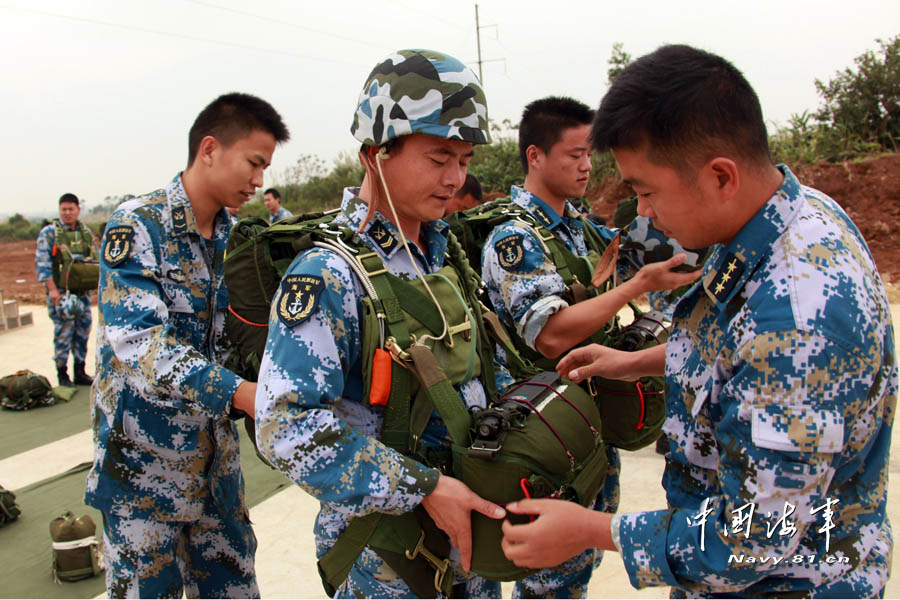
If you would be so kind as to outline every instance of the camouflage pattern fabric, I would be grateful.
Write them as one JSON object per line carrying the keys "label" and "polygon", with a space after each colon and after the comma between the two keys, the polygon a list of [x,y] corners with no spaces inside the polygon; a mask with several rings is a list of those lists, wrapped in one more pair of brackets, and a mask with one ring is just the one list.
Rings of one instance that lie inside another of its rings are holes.
{"label": "camouflage pattern fabric", "polygon": [[378,146],[403,135],[419,133],[446,139],[456,139],[475,144],[490,143],[486,99],[481,85],[472,71],[456,59],[443,53],[427,50],[401,50],[390,55],[375,67],[368,77],[359,97],[351,131],[355,138],[364,144]]}
{"label": "camouflage pattern fabric", "polygon": [[[275,296],[269,320],[269,333],[260,369],[256,401],[257,440],[261,453],[279,470],[322,503],[314,530],[319,559],[328,551],[353,518],[376,512],[399,514],[411,511],[435,488],[439,472],[384,446],[379,440],[382,423],[382,409],[366,403],[360,352],[362,285],[344,260],[331,251],[316,248],[298,255],[284,275],[282,288]],[[347,580],[337,591],[338,597],[410,597],[409,587],[368,547],[353,565]],[[416,276],[395,226],[378,211],[359,238],[380,256],[389,272],[410,281]],[[443,266],[449,228],[442,220],[422,224],[426,250],[424,255],[414,243],[409,246],[424,272],[435,272]],[[357,197],[358,188],[345,190],[341,211],[333,223],[356,229],[367,214],[368,205]],[[458,551],[454,549],[450,557],[456,566],[457,583],[465,583],[471,597],[499,597],[499,585],[460,571]],[[487,398],[479,378],[474,378],[455,388],[468,407],[484,408]],[[421,439],[429,448],[445,448],[449,436],[442,423],[433,415]],[[292,314],[280,309],[283,298],[310,308]],[[308,282],[309,287],[295,290],[283,282]]]}
{"label": "camouflage pattern fabric", "polygon": [[[111,215],[101,250],[97,374],[92,390],[92,413],[95,447],[94,462],[87,481],[85,501],[107,515],[158,522],[192,522],[220,515],[225,521],[247,521],[236,426],[227,418],[233,396],[242,379],[219,365],[226,354],[221,344],[228,298],[223,279],[223,257],[232,222],[224,208],[218,213],[211,243],[199,234],[180,174],[166,188],[124,203]],[[138,564],[150,569],[153,562],[143,558]],[[211,249],[211,266],[207,266],[206,252]]]}
{"label": "camouflage pattern fabric", "polygon": [[269,223],[271,224],[284,219],[288,217],[293,216],[293,213],[284,207],[280,206],[278,211],[274,214],[269,213],[268,218]]}
{"label": "camouflage pattern fabric", "polygon": [[705,266],[701,285],[690,291],[678,305],[666,356],[668,456],[664,480],[670,510],[621,515],[614,520],[626,568],[633,586],[669,585],[693,596],[732,594],[748,597],[806,594],[812,597],[872,597],[882,595],[890,570],[893,537],[886,513],[889,449],[899,383],[889,304],[873,259],[857,228],[833,199],[802,185],[784,165],[784,184],[726,247],[719,247]]}
{"label": "camouflage pattern fabric", "polygon": [[[67,362],[70,351],[76,362],[85,362],[87,343],[92,324],[91,305],[91,292],[84,292],[79,294],[71,294],[77,299],[70,315],[61,313],[47,295],[46,302],[49,316],[54,325],[54,362],[58,364]],[[56,241],[56,226],[65,231],[80,231],[85,235],[90,235],[93,241],[93,235],[88,228],[78,221],[71,227],[58,220],[40,229],[38,236],[35,257],[35,265],[38,282],[53,278],[52,251]],[[74,254],[76,258],[89,258],[82,254]]]}
{"label": "camouflage pattern fabric", "polygon": [[149,519],[119,517],[114,515],[104,515],[103,545],[106,550],[106,586],[111,598],[182,598],[182,588],[186,598],[258,598],[260,594],[255,576],[253,558],[257,544],[248,518],[223,519],[214,506],[210,506],[199,519],[188,522],[161,522]]}

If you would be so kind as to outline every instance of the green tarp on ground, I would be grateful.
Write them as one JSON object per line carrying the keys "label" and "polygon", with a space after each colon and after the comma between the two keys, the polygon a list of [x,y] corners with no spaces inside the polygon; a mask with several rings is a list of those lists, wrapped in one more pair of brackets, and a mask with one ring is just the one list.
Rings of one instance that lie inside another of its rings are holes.
{"label": "green tarp on ground", "polygon": [[[16,521],[0,529],[0,598],[91,598],[105,591],[103,574],[81,582],[57,584],[52,581],[49,525],[51,520],[68,509],[77,516],[87,513],[91,515],[98,527],[98,537],[102,537],[100,512],[83,505],[85,479],[90,465],[85,463],[67,472],[15,491],[22,514]],[[253,448],[241,426],[241,451],[247,503],[251,507],[270,497],[291,483],[283,476],[262,463],[256,456]],[[39,410],[50,412],[62,407],[56,406]]]}
{"label": "green tarp on ground", "polygon": [[0,408],[0,460],[76,434],[91,428],[90,411],[90,388],[86,386],[79,386],[75,395],[70,401],[26,411],[16,411]]}

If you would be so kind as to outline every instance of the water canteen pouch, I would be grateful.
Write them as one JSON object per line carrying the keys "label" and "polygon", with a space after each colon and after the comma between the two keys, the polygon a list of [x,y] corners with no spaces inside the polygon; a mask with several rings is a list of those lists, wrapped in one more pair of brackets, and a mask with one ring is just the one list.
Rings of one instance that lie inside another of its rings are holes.
{"label": "water canteen pouch", "polygon": [[0,527],[4,526],[12,521],[16,520],[21,513],[19,506],[15,502],[16,497],[14,493],[0,486]]}
{"label": "water canteen pouch", "polygon": [[[561,379],[556,372],[542,372],[527,381],[511,386],[495,404],[472,415],[472,445],[453,461],[459,471],[455,474],[479,496],[502,505],[526,498],[560,498],[576,502],[586,507],[592,506],[603,485],[608,468],[608,457],[603,443],[601,417],[597,404],[582,387]],[[502,520],[492,519],[472,511],[472,571],[492,580],[510,581],[519,579],[535,571],[517,566],[507,559],[501,548]],[[514,523],[528,522],[530,516],[509,514],[507,518]]]}
{"label": "water canteen pouch", "polygon": [[52,568],[55,581],[73,582],[92,577],[98,574],[103,568],[98,541],[95,536],[96,526],[89,514],[76,519],[71,512],[67,511],[60,516],[52,520],[49,527],[52,542],[53,558]]}
{"label": "water canteen pouch", "polygon": [[[636,450],[654,443],[659,436],[666,416],[664,376],[642,377],[636,381],[625,381],[594,377],[588,380],[588,389],[595,398],[603,424],[602,431],[604,442],[625,450]],[[661,313],[654,311],[642,313],[632,305],[636,317],[632,323],[617,331],[611,337],[610,346],[623,351],[637,351],[667,343],[669,324]]]}

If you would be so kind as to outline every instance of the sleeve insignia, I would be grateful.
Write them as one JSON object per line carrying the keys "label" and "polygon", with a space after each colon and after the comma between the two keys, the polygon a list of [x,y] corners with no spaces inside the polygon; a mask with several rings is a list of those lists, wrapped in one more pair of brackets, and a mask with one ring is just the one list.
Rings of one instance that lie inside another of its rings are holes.
{"label": "sleeve insignia", "polygon": [[397,240],[388,230],[383,223],[377,221],[372,224],[368,231],[369,235],[373,238],[385,254],[390,254],[397,245]]}
{"label": "sleeve insignia", "polygon": [[722,302],[727,298],[744,271],[744,263],[733,253],[729,253],[710,285],[710,289],[718,302]]}
{"label": "sleeve insignia", "polygon": [[130,226],[116,226],[106,230],[105,241],[103,248],[103,261],[110,267],[117,267],[128,259],[132,252],[134,244],[134,229]]}
{"label": "sleeve insignia", "polygon": [[281,281],[281,293],[277,306],[278,317],[288,327],[293,327],[308,319],[316,311],[321,295],[325,288],[324,280],[320,276],[302,275],[288,275]]}
{"label": "sleeve insignia", "polygon": [[522,262],[524,258],[524,253],[523,238],[522,234],[517,234],[504,238],[495,243],[494,248],[501,267],[507,271],[511,271],[517,268]]}
{"label": "sleeve insignia", "polygon": [[173,232],[177,234],[185,233],[188,229],[186,209],[182,206],[178,206],[172,209],[172,216]]}

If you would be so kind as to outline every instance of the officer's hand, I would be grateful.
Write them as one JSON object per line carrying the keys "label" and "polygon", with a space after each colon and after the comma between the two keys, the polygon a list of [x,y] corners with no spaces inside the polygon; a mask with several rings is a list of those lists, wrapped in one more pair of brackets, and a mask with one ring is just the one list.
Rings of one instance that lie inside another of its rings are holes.
{"label": "officer's hand", "polygon": [[62,295],[58,288],[55,288],[48,291],[49,298],[54,305],[57,305],[62,296]]}
{"label": "officer's hand", "polygon": [[475,510],[491,518],[499,519],[507,515],[503,508],[478,496],[459,480],[441,474],[435,489],[423,499],[422,505],[440,529],[447,533],[453,545],[460,550],[462,566],[466,571],[470,570],[472,553],[471,534],[471,511]]}
{"label": "officer's hand", "polygon": [[644,292],[648,292],[660,290],[671,290],[693,282],[700,276],[702,269],[697,269],[690,272],[678,272],[673,270],[683,264],[687,258],[685,254],[679,253],[667,260],[648,264],[640,269],[634,278]]}
{"label": "officer's hand", "polygon": [[629,353],[596,344],[592,344],[574,349],[558,362],[556,369],[562,377],[566,378],[578,383],[592,376],[600,376],[608,379],[635,380],[639,377],[630,375],[626,361],[630,358]]}
{"label": "officer's hand", "polygon": [[255,382],[244,381],[238,387],[232,399],[232,407],[243,412],[254,419],[255,411],[255,397],[257,386]]}
{"label": "officer's hand", "polygon": [[514,526],[508,519],[502,524],[503,538],[501,546],[507,558],[519,566],[530,568],[554,567],[590,548],[615,550],[610,533],[611,514],[592,511],[570,501],[541,499],[537,500],[524,500],[506,505],[509,513],[537,515],[536,519],[529,523]]}

